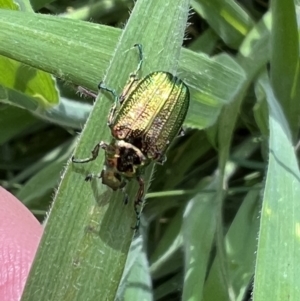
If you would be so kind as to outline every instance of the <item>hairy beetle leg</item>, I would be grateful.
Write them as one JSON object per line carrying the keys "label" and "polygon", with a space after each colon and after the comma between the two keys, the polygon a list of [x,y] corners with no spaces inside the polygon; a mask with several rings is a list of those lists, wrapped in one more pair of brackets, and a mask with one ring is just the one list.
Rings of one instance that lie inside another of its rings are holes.
{"label": "hairy beetle leg", "polygon": [[135,200],[134,205],[134,209],[136,216],[136,224],[134,227],[130,227],[134,230],[138,230],[140,223],[140,211],[138,210],[138,206],[140,206],[142,202],[143,194],[144,196],[145,185],[144,180],[139,176],[138,175],[137,180],[139,184],[139,188],[136,199]]}
{"label": "hairy beetle leg", "polygon": [[102,141],[96,145],[92,151],[92,156],[89,158],[79,159],[75,159],[73,155],[71,159],[73,163],[86,163],[95,160],[98,156],[100,148],[105,150],[108,146],[108,144]]}
{"label": "hairy beetle leg", "polygon": [[97,178],[101,179],[100,178],[102,177],[102,173],[96,174],[90,173],[92,174],[88,174],[85,179],[85,181],[92,181],[92,179]]}
{"label": "hairy beetle leg", "polygon": [[79,87],[77,88],[79,93],[86,96],[96,99],[97,95],[97,94],[81,86],[77,86]]}
{"label": "hairy beetle leg", "polygon": [[142,45],[140,44],[134,44],[134,47],[137,47],[139,52],[139,62],[137,68],[133,74],[135,74],[135,75],[139,72],[142,67],[143,61],[144,60],[143,53]]}

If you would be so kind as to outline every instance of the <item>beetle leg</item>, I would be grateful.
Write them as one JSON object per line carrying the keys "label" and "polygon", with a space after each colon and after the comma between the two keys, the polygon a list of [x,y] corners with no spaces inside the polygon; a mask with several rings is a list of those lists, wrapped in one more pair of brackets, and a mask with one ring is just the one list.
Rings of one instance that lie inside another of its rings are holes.
{"label": "beetle leg", "polygon": [[81,86],[77,86],[79,87],[77,88],[79,93],[82,95],[83,95],[96,99],[97,95],[96,93],[92,92],[92,91],[85,88]]}
{"label": "beetle leg", "polygon": [[94,160],[98,157],[99,151],[100,148],[106,150],[108,146],[108,144],[102,141],[96,145],[92,151],[92,156],[89,158],[79,159],[75,159],[73,155],[71,159],[73,163],[86,163]]}
{"label": "beetle leg", "polygon": [[117,108],[117,106],[119,102],[119,97],[114,89],[109,88],[104,85],[102,81],[98,84],[98,89],[106,91],[112,94],[114,98],[114,103],[110,110],[108,120],[108,125],[110,125],[112,124],[112,120]]}
{"label": "beetle leg", "polygon": [[[123,201],[124,205],[127,205],[129,200],[128,194],[126,192],[124,187],[123,188],[121,189],[123,194],[124,194],[124,198]],[[127,185],[126,184],[126,182],[124,183],[125,185],[123,186]]]}
{"label": "beetle leg", "polygon": [[139,188],[136,199],[135,198],[134,206],[134,210],[136,214],[136,225],[133,227],[131,228],[134,230],[138,230],[140,222],[140,213],[138,209],[138,207],[142,202],[142,200],[144,193],[145,184],[143,179],[139,176],[136,177],[138,178],[136,178],[139,184]]}
{"label": "beetle leg", "polygon": [[161,154],[160,155],[156,161],[156,163],[161,164],[159,165],[163,165],[166,161],[167,159],[166,155],[162,154],[164,155]]}
{"label": "beetle leg", "polygon": [[108,92],[112,94],[114,98],[114,101],[117,102],[118,102],[118,98],[119,98],[115,90],[107,87],[104,85],[102,81],[98,84],[98,89],[101,90],[107,91]]}
{"label": "beetle leg", "polygon": [[100,178],[102,177],[102,173],[96,174],[90,173],[92,174],[88,174],[85,179],[85,181],[92,181],[92,179],[97,178],[101,179]]}
{"label": "beetle leg", "polygon": [[178,136],[184,136],[185,134],[185,132],[183,128],[181,127],[179,131]]}
{"label": "beetle leg", "polygon": [[134,47],[137,47],[139,52],[139,62],[136,70],[133,74],[137,75],[137,74],[142,67],[143,61],[144,60],[143,56],[143,52],[142,45],[140,44],[134,44]]}
{"label": "beetle leg", "polygon": [[140,80],[138,78],[138,73],[142,67],[143,61],[144,60],[143,55],[142,45],[140,44],[135,44],[134,47],[137,47],[139,52],[139,62],[137,68],[134,72],[129,75],[129,79],[126,85],[121,94],[119,99],[120,103],[122,103],[126,97],[130,90],[134,89],[135,83]]}
{"label": "beetle leg", "polygon": [[134,88],[135,84],[139,79],[137,77],[135,73],[131,73],[129,77],[130,77],[126,85],[123,90],[121,96],[120,94],[119,101],[121,105],[122,103],[126,97],[130,90]]}
{"label": "beetle leg", "polygon": [[107,123],[109,127],[113,124],[113,118],[115,114],[117,107],[117,103],[115,102],[114,104],[110,109],[108,117],[108,121]]}

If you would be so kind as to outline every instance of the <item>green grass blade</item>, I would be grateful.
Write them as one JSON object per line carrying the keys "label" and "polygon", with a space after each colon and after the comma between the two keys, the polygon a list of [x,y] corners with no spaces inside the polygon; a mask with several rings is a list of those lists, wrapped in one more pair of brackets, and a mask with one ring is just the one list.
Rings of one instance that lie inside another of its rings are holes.
{"label": "green grass blade", "polygon": [[263,17],[252,29],[245,38],[239,49],[238,60],[239,63],[245,71],[247,75],[247,79],[250,83],[264,65],[269,61],[270,57],[270,49],[269,45],[270,43],[271,21],[271,13],[266,13]]}
{"label": "green grass blade", "polygon": [[146,251],[144,245],[143,247],[144,242],[142,236],[141,236],[136,239],[132,243],[121,283],[124,287],[124,291],[120,290],[118,291],[117,300],[131,301],[132,300],[140,300],[149,301],[153,300],[152,283],[149,270],[149,264]]}
{"label": "green grass blade", "polygon": [[253,21],[250,16],[239,4],[232,0],[227,1],[219,0],[193,0],[192,5],[196,12],[200,14],[210,25],[219,36],[230,46],[234,48],[238,48],[243,39],[248,32],[253,26]]}
{"label": "green grass blade", "polygon": [[299,126],[300,104],[299,100],[300,96],[300,80],[299,39],[297,20],[295,5],[293,0],[288,0],[282,1],[274,0],[271,5],[273,22],[272,23],[271,52],[271,82],[275,95],[282,107],[290,127],[293,139],[296,139],[299,131]]}
{"label": "green grass blade", "polygon": [[[196,197],[191,200],[187,206],[185,211],[182,228],[183,242],[183,247],[185,251],[185,270],[183,294],[182,300],[201,300],[203,295],[203,288],[209,260],[216,229],[215,208],[214,198],[217,197],[215,193],[211,194],[199,193]],[[215,183],[209,186],[209,188],[215,188]]]}
{"label": "green grass blade", "polygon": [[[231,300],[235,300],[240,301],[244,300],[244,295],[248,288],[254,273],[254,268],[257,232],[259,225],[259,221],[258,217],[260,208],[259,203],[260,190],[253,190],[248,193],[241,206],[226,235],[225,239],[227,260],[228,260],[228,271],[230,287],[230,292]],[[205,287],[204,301],[225,300],[227,297],[222,290],[220,283],[220,279],[218,276],[218,271],[219,263],[217,258],[212,265]]]}
{"label": "green grass blade", "polygon": [[150,269],[152,278],[157,279],[166,275],[169,273],[173,273],[178,268],[180,264],[177,259],[177,266],[174,260],[169,260],[175,257],[176,262],[176,257],[175,255],[182,246],[182,235],[180,231],[182,223],[183,209],[185,208],[180,208],[177,213],[168,226],[159,242],[150,259]]}
{"label": "green grass blade", "polygon": [[[22,301],[29,300],[94,300],[100,297],[103,300],[114,300],[123,271],[133,233],[130,227],[135,224],[135,215],[131,204],[136,191],[136,185],[130,185],[129,194],[131,202],[129,206],[124,207],[122,203],[123,197],[122,193],[114,193],[107,187],[96,181],[90,184],[83,182],[85,175],[91,171],[99,171],[103,163],[103,152],[96,163],[81,166],[69,165],[65,172],[63,180],[60,185],[46,225],[45,232],[22,297]],[[137,1],[130,18],[121,36],[105,78],[106,84],[119,90],[125,83],[129,73],[135,69],[137,62],[136,50],[131,47],[138,42],[144,44],[146,64],[143,73],[163,68],[164,70],[175,71],[180,52],[189,9],[188,0],[166,1],[162,7],[160,0],[155,1]],[[100,140],[109,138],[109,131],[106,122],[110,101],[102,96],[96,103],[93,111],[84,129],[78,145],[77,157],[87,156],[95,143]],[[161,33],[158,37],[157,32]]]}
{"label": "green grass blade", "polygon": [[267,77],[265,73],[259,80],[262,90],[267,100],[270,114],[269,119],[270,136],[269,143],[269,159],[261,214],[261,218],[254,285],[253,300],[258,301],[273,300],[271,301],[294,300],[300,300],[300,287],[299,283],[300,273],[300,251],[299,228],[300,205],[299,201],[300,187],[300,175],[291,137],[288,125],[281,108],[271,88]]}
{"label": "green grass blade", "polygon": [[[0,10],[0,38],[3,42],[0,46],[0,53],[9,57],[42,69],[64,79],[96,91],[98,82],[104,78],[104,74],[112,58],[117,41],[121,34],[122,30],[90,23],[49,16]],[[183,48],[180,55],[178,74],[190,86],[191,94],[191,107],[185,124],[193,127],[202,128],[212,125],[216,120],[223,105],[232,101],[235,95],[245,80],[244,72],[234,60],[225,54],[212,58],[202,54],[197,54]],[[155,48],[156,53],[160,53],[159,57],[166,62],[157,66],[158,70],[162,70],[163,65],[177,65],[165,50],[167,46],[155,44],[145,47],[146,63],[143,72],[154,71],[147,66],[153,58],[148,57],[148,52]],[[14,46],[15,39],[22,47],[22,51]],[[172,72],[172,68],[163,67]],[[14,101],[13,96],[9,101]],[[124,51],[128,51],[131,46]],[[153,37],[154,33],[149,34]],[[83,122],[79,119],[78,123]],[[43,118],[48,119],[41,114]],[[134,42],[138,42],[136,38]]]}

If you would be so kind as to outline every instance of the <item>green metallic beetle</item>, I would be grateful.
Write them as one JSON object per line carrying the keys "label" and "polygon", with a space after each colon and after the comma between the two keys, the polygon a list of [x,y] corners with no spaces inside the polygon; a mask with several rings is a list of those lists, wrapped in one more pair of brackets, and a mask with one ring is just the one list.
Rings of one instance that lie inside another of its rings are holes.
{"label": "green metallic beetle", "polygon": [[101,82],[98,86],[99,90],[104,90],[110,92],[114,97],[115,102],[110,111],[108,119],[108,125],[111,131],[112,139],[109,144],[102,141],[96,145],[92,152],[92,157],[83,159],[76,159],[72,156],[72,162],[77,163],[85,163],[96,159],[100,149],[105,149],[105,162],[104,167],[100,174],[95,175],[91,174],[86,177],[87,182],[95,177],[101,178],[104,184],[115,190],[124,188],[127,182],[133,178],[137,180],[139,184],[139,188],[136,199],[134,203],[134,207],[137,217],[137,223],[134,229],[138,227],[140,217],[137,207],[141,202],[144,194],[144,181],[142,177],[145,167],[153,161],[157,163],[163,164],[166,159],[165,154],[169,145],[180,131],[188,110],[190,97],[188,87],[177,77],[167,72],[159,71],[153,72],[139,80],[137,75],[142,66],[143,60],[142,44],[133,45],[138,48],[140,60],[137,68],[135,72],[131,74],[127,84],[124,88],[120,96],[118,96],[115,90],[108,88]]}

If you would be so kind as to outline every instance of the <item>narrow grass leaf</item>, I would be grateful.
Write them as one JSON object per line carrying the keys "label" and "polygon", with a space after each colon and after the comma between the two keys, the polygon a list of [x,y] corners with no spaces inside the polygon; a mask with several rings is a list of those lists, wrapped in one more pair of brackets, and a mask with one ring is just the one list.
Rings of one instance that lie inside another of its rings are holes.
{"label": "narrow grass leaf", "polygon": [[193,0],[192,5],[195,11],[201,15],[209,24],[220,37],[230,46],[234,48],[238,48],[244,37],[252,27],[254,23],[249,14],[236,2],[232,0],[225,1],[219,0]]}
{"label": "narrow grass leaf", "polygon": [[300,205],[299,201],[300,187],[300,175],[297,160],[293,146],[291,135],[288,125],[278,101],[274,95],[266,74],[265,72],[260,78],[260,93],[264,93],[268,103],[270,115],[269,120],[270,135],[269,144],[269,158],[261,216],[255,276],[254,283],[253,300],[257,301],[274,300],[272,301],[293,300],[300,300],[300,287],[299,282],[300,274],[300,240],[299,227]]}
{"label": "narrow grass leaf", "polygon": [[[132,183],[128,189],[130,205],[125,207],[121,204],[124,198],[121,192],[113,192],[107,187],[96,181],[89,183],[84,182],[84,177],[92,171],[99,172],[103,166],[104,156],[102,151],[97,162],[80,166],[68,165],[58,190],[49,216],[41,243],[22,297],[22,301],[49,300],[81,300],[90,301],[99,298],[106,300],[114,300],[120,283],[133,234],[131,227],[135,224],[136,217],[132,206],[136,191],[136,183]],[[142,43],[144,47],[145,59],[145,67],[142,71],[145,75],[151,70],[162,69],[172,71],[176,70],[188,15],[188,1],[182,0],[170,0],[161,5],[161,1],[143,1],[137,0],[129,20],[120,38],[104,79],[106,85],[114,88],[119,92],[125,84],[129,74],[136,68],[138,59],[136,50],[131,47],[136,43]],[[94,145],[100,140],[106,140],[110,138],[106,123],[110,100],[102,94],[101,98],[97,101],[80,138],[75,156],[80,158],[88,156]],[[75,65],[81,60],[78,56]],[[162,32],[158,37],[157,31]]]}
{"label": "narrow grass leaf", "polygon": [[300,92],[300,71],[299,48],[299,38],[295,5],[293,0],[289,0],[281,1],[275,0],[271,2],[272,16],[271,57],[271,81],[274,93],[282,107],[285,115],[290,127],[293,139],[298,138],[299,126],[300,104],[299,102]]}
{"label": "narrow grass leaf", "polygon": [[[98,82],[104,79],[105,71],[109,65],[117,42],[122,32],[118,29],[96,24],[44,15],[40,15],[0,10],[0,38],[3,42],[0,46],[0,53],[11,58],[15,59],[54,74],[59,77],[76,85],[80,85],[96,91]],[[202,128],[210,126],[215,122],[223,105],[230,102],[245,80],[244,72],[236,62],[227,55],[222,54],[223,60],[218,56],[213,58],[184,49],[181,50],[178,69],[176,73],[190,86],[191,94],[191,106],[185,123],[191,127]],[[169,53],[165,52],[166,45],[159,44],[145,46],[145,74],[150,71],[156,70],[146,65],[152,60],[147,53],[155,48],[156,53],[159,52],[158,58],[164,57],[165,64],[158,66],[157,70],[161,70],[164,65],[178,65],[171,57]],[[22,51],[14,46],[16,41],[22,46]],[[123,59],[132,45],[124,49]],[[136,39],[132,39],[132,43],[143,42]],[[153,32],[147,39],[154,38]],[[173,68],[164,67],[171,72]],[[118,84],[118,91],[123,86]],[[15,100],[11,96],[10,101]],[[168,36],[166,41],[170,41]],[[53,56],[53,52],[58,54]],[[61,120],[65,119],[61,115]]]}

